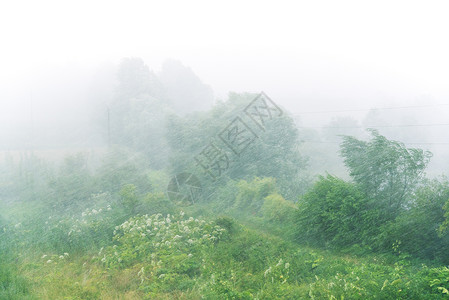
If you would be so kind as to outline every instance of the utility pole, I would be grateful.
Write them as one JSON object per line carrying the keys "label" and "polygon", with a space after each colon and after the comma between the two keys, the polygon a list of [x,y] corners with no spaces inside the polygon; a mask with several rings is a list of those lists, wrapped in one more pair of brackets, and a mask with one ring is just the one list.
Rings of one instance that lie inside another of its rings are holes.
{"label": "utility pole", "polygon": [[31,127],[30,134],[31,132],[30,142],[30,146],[31,154],[29,160],[30,166],[30,170],[28,170],[28,178],[29,182],[28,182],[31,186],[31,191],[33,198],[35,194],[34,185],[35,172],[34,167],[34,144],[35,140],[34,133],[34,125],[33,104],[33,91],[31,87],[30,96],[30,123]]}
{"label": "utility pole", "polygon": [[110,149],[111,145],[111,141],[110,126],[110,109],[108,105],[107,107],[107,122],[108,138],[108,146]]}

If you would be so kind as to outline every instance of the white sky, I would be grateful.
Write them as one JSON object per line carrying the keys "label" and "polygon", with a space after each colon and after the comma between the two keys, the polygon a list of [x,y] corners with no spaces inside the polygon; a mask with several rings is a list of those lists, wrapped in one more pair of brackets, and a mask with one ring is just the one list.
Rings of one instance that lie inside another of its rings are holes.
{"label": "white sky", "polygon": [[[445,1],[36,1],[6,1],[0,3],[0,85],[9,86],[22,80],[38,81],[42,73],[49,65],[58,66],[72,65],[89,66],[105,61],[117,62],[120,58],[132,56],[142,57],[149,66],[157,71],[165,58],[176,58],[192,68],[204,82],[210,84],[218,97],[225,97],[228,91],[265,91],[274,99],[295,112],[326,107],[330,109],[364,108],[370,105],[416,104],[422,96],[431,96],[437,103],[449,103],[449,39],[449,2]],[[4,96],[0,101],[0,116],[13,106]]]}

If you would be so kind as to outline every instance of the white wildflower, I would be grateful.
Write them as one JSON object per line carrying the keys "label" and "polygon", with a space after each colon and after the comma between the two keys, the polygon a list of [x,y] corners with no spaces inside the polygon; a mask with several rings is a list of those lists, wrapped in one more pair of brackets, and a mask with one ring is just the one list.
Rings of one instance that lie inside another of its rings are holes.
{"label": "white wildflower", "polygon": [[283,261],[282,260],[281,258],[276,266],[277,267],[281,265]]}
{"label": "white wildflower", "polygon": [[181,218],[182,217],[183,217],[185,213],[182,211],[180,213]]}
{"label": "white wildflower", "polygon": [[65,252],[64,255],[65,256],[69,256],[69,253]]}
{"label": "white wildflower", "polygon": [[161,279],[165,277],[165,274],[161,274],[161,276],[160,274],[158,278]]}
{"label": "white wildflower", "polygon": [[266,277],[270,272],[271,274],[271,267],[269,267],[264,273],[264,277]]}
{"label": "white wildflower", "polygon": [[112,210],[112,209],[109,205],[107,209],[108,211]]}
{"label": "white wildflower", "polygon": [[52,262],[52,260],[48,260],[47,263],[48,264]]}
{"label": "white wildflower", "polygon": [[141,277],[141,283],[143,283],[144,279],[144,274],[145,276],[144,271],[144,267],[142,267],[138,273],[137,276]]}
{"label": "white wildflower", "polygon": [[41,257],[43,259],[48,256],[45,254]]}
{"label": "white wildflower", "polygon": [[189,258],[193,256],[190,252],[188,255]]}
{"label": "white wildflower", "polygon": [[288,269],[290,265],[289,263],[285,263],[285,269]]}
{"label": "white wildflower", "polygon": [[99,252],[98,255],[101,255],[102,251],[103,251],[104,247],[102,247]]}
{"label": "white wildflower", "polygon": [[61,255],[60,254],[59,259],[64,259],[64,257],[65,256]]}

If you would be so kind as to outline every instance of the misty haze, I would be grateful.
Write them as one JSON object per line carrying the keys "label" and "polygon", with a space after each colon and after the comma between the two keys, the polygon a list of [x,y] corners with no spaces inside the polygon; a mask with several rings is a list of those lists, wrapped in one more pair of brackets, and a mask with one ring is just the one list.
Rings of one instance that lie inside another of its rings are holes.
{"label": "misty haze", "polygon": [[0,197],[0,299],[446,299],[449,295],[449,67],[446,2],[379,1],[373,4],[354,1],[278,2],[216,2],[206,1],[130,2],[80,1],[72,3],[47,1],[0,4]]}

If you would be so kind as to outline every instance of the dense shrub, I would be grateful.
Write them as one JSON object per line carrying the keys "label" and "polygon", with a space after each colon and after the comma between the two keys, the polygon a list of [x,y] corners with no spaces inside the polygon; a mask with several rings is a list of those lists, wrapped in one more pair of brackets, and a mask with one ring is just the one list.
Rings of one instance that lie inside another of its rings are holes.
{"label": "dense shrub", "polygon": [[449,198],[449,184],[446,178],[429,180],[417,190],[413,202],[409,208],[403,212],[393,221],[389,222],[382,226],[381,233],[378,239],[379,248],[388,249],[396,241],[401,241],[401,251],[406,252],[416,257],[441,260],[445,263],[449,262],[447,254],[447,250],[449,246],[449,235],[445,234],[440,234],[440,228],[444,221],[444,207]]}
{"label": "dense shrub", "polygon": [[298,239],[309,242],[316,245],[345,246],[349,246],[363,241],[363,234],[367,226],[366,211],[366,200],[362,193],[356,185],[335,177],[329,175],[326,177],[320,177],[312,189],[302,197],[299,202],[298,221]]}

